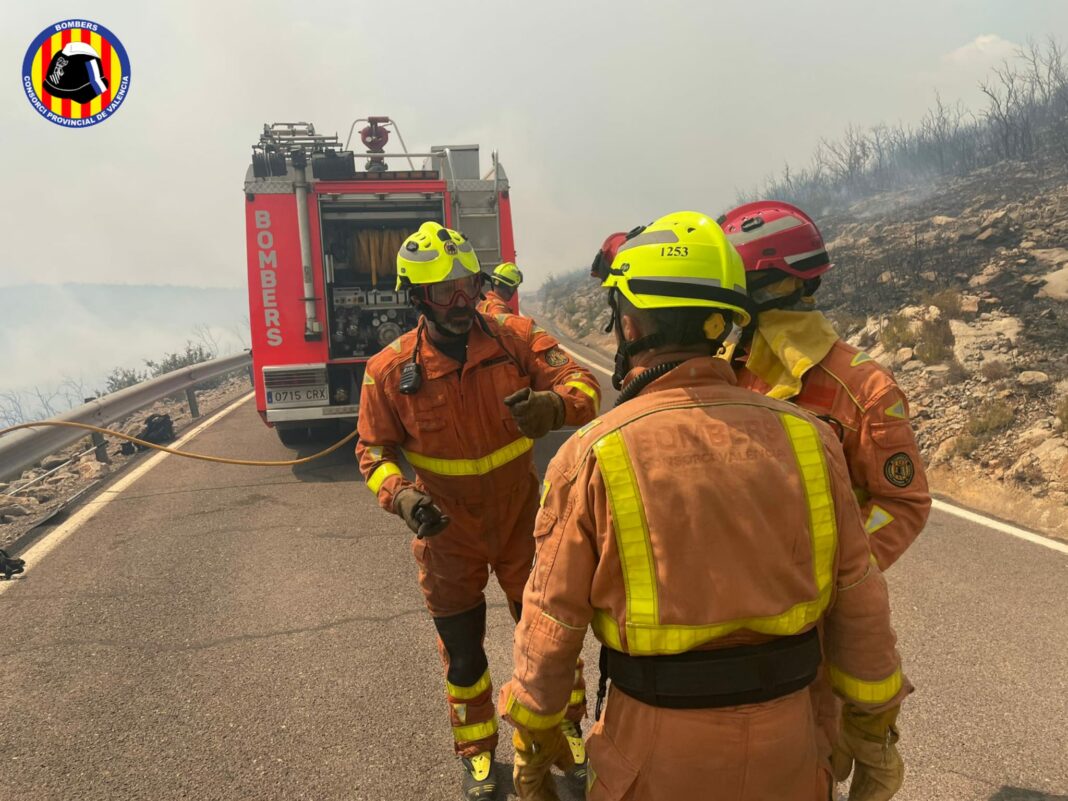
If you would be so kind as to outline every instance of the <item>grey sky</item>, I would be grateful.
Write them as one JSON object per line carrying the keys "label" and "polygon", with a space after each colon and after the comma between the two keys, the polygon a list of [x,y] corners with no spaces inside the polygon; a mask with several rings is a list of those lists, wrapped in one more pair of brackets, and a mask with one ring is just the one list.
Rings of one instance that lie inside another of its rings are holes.
{"label": "grey sky", "polygon": [[[717,213],[734,199],[736,187],[752,185],[784,163],[806,161],[820,136],[836,135],[846,124],[918,119],[936,90],[976,103],[975,82],[1016,43],[1053,33],[1068,39],[1068,4],[1060,0],[900,0],[891,4],[833,0],[741,2],[561,2],[557,0],[316,2],[51,2],[5,3],[0,15],[0,41],[7,56],[0,106],[5,161],[0,216],[4,254],[0,284],[75,281],[240,286],[244,281],[244,241],[241,184],[251,146],[265,120],[310,120],[322,130],[346,132],[352,118],[386,113],[398,121],[409,147],[468,142],[499,150],[512,182],[519,263],[536,284],[549,272],[585,265],[604,234],[682,207]],[[19,72],[24,51],[41,28],[72,15],[105,24],[123,41],[133,63],[130,96],[113,119],[89,129],[64,130],[40,118],[23,96]]]}

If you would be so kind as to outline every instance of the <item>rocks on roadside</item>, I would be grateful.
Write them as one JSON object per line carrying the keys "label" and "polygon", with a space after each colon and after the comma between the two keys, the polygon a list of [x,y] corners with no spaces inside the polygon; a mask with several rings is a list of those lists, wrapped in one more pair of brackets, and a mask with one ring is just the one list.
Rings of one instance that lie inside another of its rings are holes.
{"label": "rocks on roadside", "polygon": [[77,467],[78,474],[82,479],[89,480],[94,480],[102,477],[108,474],[109,470],[109,466],[104,463],[96,461],[83,461]]}
{"label": "rocks on roadside", "polygon": [[897,350],[893,356],[892,363],[895,367],[903,365],[914,359],[914,349],[909,347],[902,347]]}
{"label": "rocks on roadside", "polygon": [[1068,442],[1063,438],[1052,435],[1022,455],[1014,464],[1011,469],[1013,476],[1026,483],[1059,483],[1068,482]]}
{"label": "rocks on roadside", "polygon": [[0,500],[0,517],[23,517],[30,514],[30,510],[21,504],[8,500]]}
{"label": "rocks on roadside", "polygon": [[1031,387],[1044,386],[1050,382],[1050,377],[1045,372],[1034,370],[1025,370],[1018,374],[1016,382],[1022,386]]}
{"label": "rocks on roadside", "polygon": [[942,464],[950,461],[955,453],[956,448],[959,438],[958,436],[949,436],[942,441],[935,451],[929,462],[933,465]]}

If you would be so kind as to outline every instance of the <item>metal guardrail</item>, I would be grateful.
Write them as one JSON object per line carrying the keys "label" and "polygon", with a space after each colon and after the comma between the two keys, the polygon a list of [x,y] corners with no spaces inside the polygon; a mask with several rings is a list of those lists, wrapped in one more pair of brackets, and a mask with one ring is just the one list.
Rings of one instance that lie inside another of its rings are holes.
{"label": "metal guardrail", "polygon": [[[191,390],[199,384],[222,375],[251,365],[251,354],[246,352],[205,362],[180,369],[90,401],[83,405],[50,419],[82,423],[104,427],[133,413],[167,396]],[[86,437],[87,432],[61,427],[47,427],[34,429],[25,429],[0,437],[0,482],[19,476],[24,470],[50,455]],[[194,398],[190,399],[194,418],[198,413]]]}

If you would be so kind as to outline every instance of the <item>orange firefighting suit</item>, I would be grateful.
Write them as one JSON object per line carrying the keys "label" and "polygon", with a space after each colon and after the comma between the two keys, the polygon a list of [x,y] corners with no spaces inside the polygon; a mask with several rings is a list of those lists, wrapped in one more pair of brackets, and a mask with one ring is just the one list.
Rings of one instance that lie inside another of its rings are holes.
{"label": "orange firefighting suit", "polygon": [[[447,695],[457,753],[467,757],[496,747],[497,733],[490,678],[482,646],[485,606],[484,590],[491,567],[517,615],[535,551],[531,534],[538,503],[538,483],[533,464],[532,440],[521,435],[503,399],[523,387],[556,392],[565,402],[565,425],[580,425],[596,417],[601,389],[591,373],[564,354],[555,340],[529,318],[506,315],[484,319],[485,331],[477,318],[468,338],[466,361],[462,366],[436,348],[425,330],[408,332],[369,360],[363,382],[356,451],[362,473],[383,508],[392,512],[395,495],[413,484],[402,475],[399,464],[402,454],[416,471],[415,487],[430,495],[452,522],[440,535],[412,542],[426,604],[440,631],[461,628],[460,635],[449,649],[438,639],[446,670]],[[415,394],[400,394],[398,387],[402,368],[414,360],[416,343],[424,383]],[[579,720],[585,709],[585,696],[578,697],[582,684],[577,682],[574,714]],[[470,637],[472,614],[480,618],[474,638]]]}
{"label": "orange firefighting suit", "polygon": [[818,311],[786,312],[775,310],[762,314],[760,326],[765,327],[765,316],[778,323],[770,340],[776,363],[785,363],[789,379],[773,387],[748,368],[737,370],[738,385],[781,399],[791,400],[829,423],[839,435],[874,554],[882,571],[888,569],[918,536],[928,518],[931,502],[924,467],[909,419],[907,401],[890,372],[866,354],[842,341]]}
{"label": "orange firefighting suit", "polygon": [[498,294],[492,290],[485,291],[485,298],[477,304],[476,308],[478,312],[485,316],[489,316],[501,314],[512,314],[516,313],[512,306]]}
{"label": "orange firefighting suit", "polygon": [[[500,693],[500,711],[520,728],[550,728],[565,713],[574,663],[589,623],[607,648],[635,656],[667,655],[761,643],[821,627],[826,664],[837,692],[863,710],[874,712],[898,704],[911,689],[900,668],[884,579],[871,555],[841,448],[832,430],[793,405],[737,388],[731,366],[722,359],[700,357],[687,360],[629,401],[572,435],[549,466],[535,528],[536,558],[514,647],[515,675]],[[736,801],[825,801],[829,791],[807,687],[764,702],[719,708],[677,709],[645,704],[612,685],[606,711],[589,735],[590,801],[665,799]]]}
{"label": "orange firefighting suit", "polygon": [[[839,435],[874,557],[883,571],[889,568],[919,535],[928,517],[931,501],[923,464],[909,419],[908,403],[889,370],[839,338],[826,318],[816,310],[796,311],[774,310],[763,312],[749,358],[752,369],[737,369],[738,384],[768,395],[789,400],[827,421]],[[821,738],[821,751],[829,752],[838,737],[840,706],[825,675],[821,675],[811,687]]]}

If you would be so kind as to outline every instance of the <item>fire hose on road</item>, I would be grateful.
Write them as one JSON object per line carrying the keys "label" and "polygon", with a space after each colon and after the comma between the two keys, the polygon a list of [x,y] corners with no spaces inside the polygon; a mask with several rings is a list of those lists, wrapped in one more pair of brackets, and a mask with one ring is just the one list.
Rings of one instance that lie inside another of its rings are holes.
{"label": "fire hose on road", "polygon": [[69,421],[48,420],[22,424],[0,429],[0,437],[18,430],[51,426],[81,429],[89,432],[112,436],[123,439],[140,446],[187,458],[216,463],[235,465],[267,467],[284,467],[305,464],[328,455],[355,439],[358,434],[355,430],[339,441],[316,454],[291,460],[257,460],[237,459],[196,453],[178,450],[144,440],[122,432],[89,424]]}
{"label": "fire hose on road", "polygon": [[[240,459],[209,455],[180,450],[155,443],[112,429],[85,423],[57,420],[47,420],[20,424],[0,429],[0,437],[20,430],[52,426],[79,429],[92,433],[113,436],[146,448],[178,456],[212,463],[260,467],[285,467],[306,464],[331,454],[352,441],[357,437],[357,431],[353,431],[337,442],[323,450],[309,456],[286,460],[262,460]],[[10,580],[12,576],[24,572],[26,564],[24,560],[0,549],[0,581]]]}

